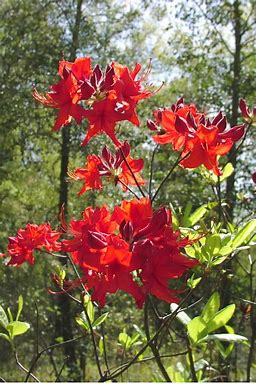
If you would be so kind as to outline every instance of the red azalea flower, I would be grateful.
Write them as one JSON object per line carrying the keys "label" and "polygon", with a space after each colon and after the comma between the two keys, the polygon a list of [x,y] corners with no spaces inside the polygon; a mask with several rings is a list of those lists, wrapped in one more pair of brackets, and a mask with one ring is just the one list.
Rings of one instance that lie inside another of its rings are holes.
{"label": "red azalea flower", "polygon": [[126,120],[136,125],[140,124],[135,110],[138,100],[149,97],[153,94],[147,90],[141,90],[141,83],[145,80],[145,76],[139,80],[134,80],[141,67],[138,63],[134,70],[130,72],[128,68],[117,63],[114,63],[106,68],[105,74],[103,74],[98,66],[95,67],[94,72],[90,79],[83,84],[81,88],[82,92],[82,99],[86,99],[90,96],[90,101],[91,109],[85,111],[85,116],[89,121],[89,126],[88,131],[83,143],[84,146],[90,141],[92,137],[103,132],[108,135],[116,146],[122,145],[115,135],[115,127],[118,122]]}
{"label": "red azalea flower", "polygon": [[139,172],[141,171],[144,165],[143,159],[139,159],[135,160],[130,155],[130,145],[126,141],[121,148],[116,151],[115,156],[110,152],[106,146],[103,148],[101,158],[101,163],[98,167],[102,176],[106,176],[113,177],[115,185],[120,182],[123,190],[127,190],[126,186],[131,185],[137,185],[131,172],[131,169],[139,185],[144,185],[145,183]]}
{"label": "red azalea flower", "polygon": [[183,99],[181,99],[169,110],[160,110],[154,112],[155,122],[149,121],[148,125],[151,130],[160,126],[161,128],[158,135],[154,136],[154,140],[160,144],[171,143],[174,150],[181,151],[181,157],[188,156],[179,164],[186,168],[195,168],[203,164],[208,169],[213,171],[217,175],[223,174],[218,167],[218,157],[227,154],[230,150],[235,142],[243,136],[245,127],[244,125],[239,125],[225,131],[227,124],[226,118],[221,112],[212,120],[207,119],[206,116],[198,112],[193,104],[189,105],[183,104]]}
{"label": "red azalea flower", "polygon": [[56,84],[51,87],[53,91],[45,94],[47,96],[42,96],[38,93],[36,89],[33,90],[33,97],[45,106],[48,107],[59,109],[58,115],[54,125],[53,130],[57,131],[62,127],[70,123],[73,117],[79,125],[81,122],[83,117],[84,109],[79,105],[77,103],[79,97],[77,93],[78,85],[76,80],[71,73],[66,79],[62,79],[59,83]]}
{"label": "red azalea flower", "polygon": [[[102,189],[101,177],[107,177],[113,180],[115,185],[120,182],[123,190],[127,190],[127,185],[136,185],[136,184],[130,170],[131,169],[136,178],[138,183],[142,185],[145,183],[139,172],[140,172],[144,165],[144,161],[141,159],[135,160],[130,155],[130,147],[126,141],[120,150],[119,148],[114,155],[109,150],[106,146],[103,148],[101,157],[94,155],[87,156],[87,162],[83,168],[78,168],[73,172],[68,174],[72,179],[84,181],[84,185],[78,194],[80,195],[91,189]],[[123,160],[125,156],[126,162]]]}
{"label": "red azalea flower", "polygon": [[89,207],[84,210],[82,220],[71,220],[68,226],[65,222],[62,222],[63,228],[72,238],[62,241],[62,248],[64,252],[69,252],[73,258],[74,262],[80,266],[84,270],[93,269],[91,270],[101,271],[101,257],[105,254],[107,245],[107,237],[114,232],[117,226],[114,220],[113,221],[107,207],[98,208],[94,209]]}
{"label": "red azalea flower", "polygon": [[252,123],[256,123],[256,106],[254,106],[252,110],[250,110],[245,100],[244,99],[240,99],[239,105],[242,115],[246,122],[250,124]]}
{"label": "red azalea flower", "polygon": [[177,301],[174,291],[169,289],[168,284],[170,279],[177,279],[188,269],[198,264],[196,260],[189,259],[181,254],[181,249],[191,243],[187,238],[181,240],[179,231],[174,232],[172,228],[171,217],[171,211],[161,208],[154,212],[152,210],[151,204],[149,199],[145,198],[139,201],[134,199],[130,202],[123,201],[121,207],[116,207],[112,217],[120,224],[120,232],[124,240],[129,242],[132,253],[130,268],[139,271],[139,276],[143,285],[142,288],[144,293],[150,293],[168,302]]}
{"label": "red azalea flower", "polygon": [[[60,61],[58,73],[61,78],[60,82],[52,86],[52,91],[42,96],[34,89],[33,94],[34,98],[45,106],[58,109],[59,113],[54,126],[54,130],[58,130],[63,126],[69,124],[73,117],[79,125],[85,116],[89,121],[88,131],[82,145],[86,145],[93,136],[104,133],[109,136],[116,146],[120,146],[121,142],[117,138],[115,134],[115,127],[117,123],[125,120],[131,122],[136,125],[140,125],[136,112],[136,107],[139,100],[152,96],[152,92],[142,89],[142,82],[146,80],[149,72],[136,81],[136,77],[141,68],[138,63],[132,72],[126,67],[116,63],[107,66],[104,74],[97,64],[92,71],[91,64],[91,59],[88,57],[76,59],[73,63],[64,60]],[[82,100],[89,109],[85,109],[79,104]]]}
{"label": "red azalea flower", "polygon": [[103,100],[98,102],[97,101],[93,103],[92,108],[84,111],[84,116],[88,119],[89,123],[88,131],[82,145],[86,145],[90,141],[93,136],[104,133],[111,139],[116,146],[120,146],[121,142],[116,138],[115,133],[115,129],[116,123],[127,119],[127,115],[124,113],[117,112],[116,101],[108,98],[107,98]]}
{"label": "red azalea flower", "polygon": [[92,73],[91,62],[91,58],[89,57],[84,57],[82,58],[76,58],[74,62],[70,62],[63,60],[62,59],[59,63],[59,68],[58,73],[61,78],[65,78],[69,76],[69,75],[71,71],[77,81],[84,81],[89,78],[89,77]]}
{"label": "red azalea flower", "polygon": [[145,299],[145,295],[140,288],[136,282],[135,282],[131,273],[127,272],[127,269],[117,264],[114,268],[106,268],[105,273],[100,273],[93,271],[88,271],[86,275],[87,279],[87,285],[89,289],[93,289],[92,300],[96,300],[102,308],[106,303],[106,295],[109,293],[115,294],[119,289],[131,295],[135,300],[138,307],[142,309]]}
{"label": "red azalea flower", "polygon": [[116,81],[113,88],[115,91],[117,96],[117,100],[122,106],[124,111],[130,111],[130,116],[127,120],[138,126],[140,125],[139,120],[135,110],[136,105],[138,101],[152,96],[152,93],[148,89],[142,90],[142,82],[144,82],[148,76],[150,70],[143,76],[140,79],[136,80],[136,75],[140,72],[141,68],[141,64],[136,64],[136,65],[133,71],[131,71],[125,66],[120,65],[119,63],[113,62],[112,64],[116,77]]}
{"label": "red azalea flower", "polygon": [[74,172],[70,173],[71,172],[68,173],[71,178],[75,180],[83,180],[84,184],[80,191],[79,190],[79,195],[81,195],[87,191],[89,190],[96,189],[101,190],[102,188],[102,184],[98,167],[101,163],[100,159],[95,155],[88,155],[87,157],[87,161],[84,168],[77,168]]}
{"label": "red azalea flower", "polygon": [[17,236],[13,237],[9,237],[8,254],[11,258],[7,265],[12,265],[17,266],[21,264],[26,261],[30,263],[30,264],[34,264],[35,259],[33,254],[34,250],[42,250],[44,249],[49,252],[55,251],[59,251],[61,247],[60,243],[57,242],[61,234],[53,230],[49,224],[42,224],[38,225],[34,224],[27,224],[25,229],[19,229]]}
{"label": "red azalea flower", "polygon": [[71,63],[63,60],[59,62],[59,70],[58,72],[62,79],[58,83],[51,86],[52,90],[51,92],[46,93],[46,96],[41,96],[35,88],[33,91],[33,97],[44,106],[59,109],[58,115],[54,126],[53,130],[58,130],[62,127],[70,123],[73,117],[79,125],[80,124],[84,115],[84,110],[78,103],[81,98],[81,81],[83,81],[91,74],[91,63],[90,58],[89,57],[76,59],[74,63]]}

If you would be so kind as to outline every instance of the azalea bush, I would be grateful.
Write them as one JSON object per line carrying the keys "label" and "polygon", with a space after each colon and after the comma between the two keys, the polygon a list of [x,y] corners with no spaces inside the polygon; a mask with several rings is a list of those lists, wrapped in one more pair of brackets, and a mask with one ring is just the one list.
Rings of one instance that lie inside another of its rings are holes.
{"label": "azalea bush", "polygon": [[[54,229],[49,223],[36,224],[29,223],[10,239],[4,256],[7,265],[18,267],[27,262],[33,265],[38,257],[52,258],[55,262],[49,281],[49,293],[56,296],[63,295],[77,305],[76,323],[82,334],[90,334],[98,375],[94,380],[111,381],[118,379],[135,364],[153,360],[160,371],[151,380],[178,381],[216,381],[225,375],[215,360],[220,358],[230,363],[230,357],[239,342],[248,356],[246,378],[250,380],[253,361],[254,338],[251,343],[231,325],[236,308],[234,303],[223,303],[214,281],[227,264],[244,251],[249,261],[248,275],[251,280],[250,297],[245,303],[254,304],[256,292],[252,278],[255,261],[252,252],[255,242],[256,219],[252,217],[237,227],[230,222],[221,193],[221,184],[233,173],[233,166],[223,158],[232,150],[239,151],[249,130],[256,121],[256,112],[248,107],[245,100],[240,101],[241,117],[245,120],[242,124],[230,127],[223,111],[214,115],[199,111],[193,103],[187,104],[182,98],[169,107],[154,110],[147,123],[147,127],[151,142],[152,158],[147,166],[150,170],[149,181],[143,175],[144,159],[133,157],[133,149],[128,141],[119,137],[120,127],[124,121],[140,126],[137,107],[141,100],[152,97],[158,91],[147,83],[151,67],[140,76],[141,67],[138,63],[133,70],[114,61],[103,70],[97,64],[93,69],[90,57],[83,57],[71,62],[60,60],[58,73],[60,80],[44,95],[33,89],[33,97],[44,106],[57,109],[58,113],[53,129],[57,131],[74,121],[87,130],[82,142],[83,147],[97,135],[107,135],[113,144],[86,156],[85,163],[78,168],[69,170],[67,178],[80,183],[79,197],[91,190],[101,191],[107,182],[122,190],[126,197],[119,203],[98,207],[86,206],[80,217],[68,220],[65,205],[60,211],[60,226]],[[165,184],[169,182],[179,167],[192,172],[197,172],[209,182],[216,196],[216,200],[202,205],[193,211],[190,203],[178,210],[171,205],[163,206],[158,203],[159,193]],[[121,291],[134,299],[134,311],[144,311],[144,324],[135,325],[135,334],[129,334],[121,328],[117,342],[122,351],[123,358],[119,366],[112,368],[108,364],[111,348],[106,341],[103,325],[108,323],[109,313],[103,309],[111,296]],[[11,310],[0,306],[1,337],[12,349],[17,365],[23,370],[25,379],[39,381],[35,372],[44,352],[75,340],[63,340],[36,352],[29,367],[23,365],[17,353],[16,337],[29,331],[30,325],[20,320],[24,300],[19,296],[18,314],[14,317]],[[154,162],[164,145],[177,154],[176,162],[166,165],[166,175],[157,186],[154,180]],[[197,292],[202,292],[209,283],[213,284],[211,296],[195,300]],[[175,353],[162,354],[163,346],[168,347],[177,341],[181,344]],[[255,319],[252,306],[243,308],[243,316],[250,316],[253,330]],[[56,259],[62,260],[56,269]],[[194,307],[199,307],[194,317]]]}

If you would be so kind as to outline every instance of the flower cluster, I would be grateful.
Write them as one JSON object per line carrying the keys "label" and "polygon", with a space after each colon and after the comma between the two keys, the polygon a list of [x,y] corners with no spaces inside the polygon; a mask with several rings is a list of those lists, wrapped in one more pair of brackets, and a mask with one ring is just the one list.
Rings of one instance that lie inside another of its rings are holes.
{"label": "flower cluster", "polygon": [[9,265],[19,266],[26,261],[31,264],[34,264],[35,259],[34,256],[34,250],[44,250],[48,252],[57,251],[61,250],[61,246],[58,240],[61,234],[59,232],[53,231],[49,224],[43,224],[39,225],[33,224],[27,224],[25,229],[20,229],[15,237],[9,237],[9,242],[7,250],[10,257],[8,264]]}
{"label": "flower cluster", "polygon": [[[9,239],[8,253],[11,257],[9,264],[18,265],[26,261],[34,263],[33,251],[37,249],[52,251],[60,250],[70,255],[74,263],[80,267],[83,272],[82,279],[88,290],[92,290],[92,298],[104,307],[107,294],[122,290],[134,297],[138,307],[142,307],[147,295],[152,294],[162,300],[169,302],[177,302],[178,300],[173,290],[169,289],[169,280],[179,278],[188,269],[196,265],[197,261],[186,257],[182,252],[183,248],[192,243],[189,239],[180,237],[180,232],[174,230],[172,226],[171,211],[165,208],[154,210],[148,197],[139,200],[123,201],[121,205],[115,207],[112,214],[107,207],[95,208],[87,207],[83,212],[81,220],[71,220],[69,224],[62,220],[63,231],[69,236],[59,241],[60,234],[52,230],[48,224],[36,225],[28,224],[24,230],[20,229],[17,236]],[[68,282],[68,289],[72,288],[72,282]],[[58,285],[58,278],[54,280]],[[78,286],[75,280],[74,286]]]}
{"label": "flower cluster", "polygon": [[97,64],[93,70],[90,57],[76,59],[74,63],[63,60],[59,62],[59,69],[58,73],[61,79],[58,83],[51,86],[51,91],[42,96],[34,89],[33,94],[34,98],[45,106],[58,109],[58,115],[53,129],[58,130],[71,122],[73,117],[79,125],[84,117],[88,119],[89,127],[82,145],[86,145],[92,137],[103,132],[108,135],[116,146],[120,146],[121,142],[117,138],[115,134],[115,127],[117,123],[126,120],[136,125],[140,124],[136,111],[137,101],[150,97],[152,94],[148,89],[142,90],[142,84],[147,78],[149,71],[143,75],[140,79],[135,79],[142,68],[138,63],[131,72],[127,67],[114,62],[107,66],[104,73]]}
{"label": "flower cluster", "polygon": [[179,99],[176,104],[173,104],[170,109],[161,109],[154,111],[154,121],[148,120],[148,128],[158,133],[153,137],[154,141],[160,144],[166,144],[170,143],[175,151],[181,151],[181,157],[184,158],[179,164],[185,168],[196,168],[203,164],[208,169],[213,171],[218,177],[223,172],[219,169],[218,162],[218,156],[226,155],[230,150],[235,142],[239,140],[244,135],[245,125],[238,125],[226,131],[227,123],[226,118],[221,111],[212,119],[207,118],[204,114],[198,111],[194,104],[185,105],[183,99]]}
{"label": "flower cluster", "polygon": [[133,186],[137,184],[144,185],[145,183],[139,172],[141,171],[144,165],[143,159],[136,160],[131,157],[130,152],[130,145],[126,141],[123,146],[116,150],[115,154],[112,154],[110,150],[104,145],[101,156],[98,156],[94,154],[87,156],[87,160],[85,166],[82,168],[78,168],[73,172],[68,172],[71,179],[84,181],[84,184],[78,195],[80,195],[91,189],[102,189],[102,177],[107,177],[108,180],[112,180],[115,185],[119,183],[124,191],[126,191],[129,185]]}
{"label": "flower cluster", "polygon": [[[132,159],[128,142],[121,143],[116,136],[115,128],[117,123],[125,120],[139,126],[139,121],[136,111],[138,101],[152,96],[152,92],[147,89],[142,89],[142,84],[146,79],[149,72],[137,80],[141,67],[138,63],[131,72],[127,67],[114,62],[107,66],[103,73],[97,64],[93,70],[90,57],[78,58],[72,63],[64,60],[60,61],[58,73],[61,79],[57,84],[52,85],[51,91],[42,96],[34,88],[33,97],[44,105],[58,110],[58,114],[54,127],[55,131],[70,123],[73,118],[79,125],[85,117],[88,122],[88,130],[83,145],[87,144],[92,137],[103,132],[108,135],[117,148],[112,153],[105,145],[100,155],[92,154],[87,155],[85,166],[68,173],[71,178],[84,182],[79,195],[93,189],[101,190],[103,177],[124,189],[132,192],[136,199],[129,201],[123,200],[112,212],[105,206],[98,208],[86,207],[80,220],[73,219],[67,224],[62,217],[62,233],[52,230],[49,224],[27,224],[26,229],[20,229],[16,237],[10,237],[7,253],[10,257],[8,264],[19,265],[25,262],[34,263],[34,250],[42,250],[48,252],[62,252],[69,256],[72,263],[78,266],[83,274],[80,279],[71,281],[57,275],[52,275],[53,280],[62,292],[75,288],[81,283],[92,293],[92,299],[104,306],[107,294],[123,290],[134,298],[138,307],[142,307],[147,295],[151,294],[167,302],[178,302],[177,292],[169,288],[170,279],[178,279],[189,269],[199,263],[194,259],[189,259],[184,253],[184,248],[193,242],[187,237],[182,238],[180,231],[173,228],[171,210],[164,207],[153,209],[152,204],[156,195],[150,201],[140,186],[146,183],[140,174],[144,165],[143,159]],[[157,144],[171,144],[174,150],[180,152],[180,165],[186,168],[195,168],[203,165],[217,175],[221,175],[217,157],[227,154],[235,143],[244,135],[245,125],[240,125],[227,129],[227,119],[221,111],[213,118],[209,119],[192,104],[186,105],[182,98],[168,109],[159,109],[153,112],[154,121],[149,120],[147,126],[156,133],[153,138]],[[239,105],[247,123],[252,123],[256,113],[249,110],[243,99]],[[137,186],[143,198],[139,197],[129,186]]]}

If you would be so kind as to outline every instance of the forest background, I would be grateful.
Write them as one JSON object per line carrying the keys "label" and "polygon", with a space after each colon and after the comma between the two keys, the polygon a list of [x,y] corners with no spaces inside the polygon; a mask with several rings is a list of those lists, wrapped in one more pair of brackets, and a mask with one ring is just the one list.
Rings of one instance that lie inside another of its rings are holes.
{"label": "forest background", "polygon": [[[111,206],[121,200],[122,192],[108,184],[101,194],[92,191],[76,199],[80,185],[66,181],[65,168],[74,169],[84,162],[86,154],[96,152],[108,139],[99,136],[85,148],[80,146],[81,133],[74,124],[60,133],[51,132],[56,111],[44,109],[35,102],[31,95],[33,84],[41,93],[57,80],[58,61],[64,56],[67,61],[76,57],[90,55],[94,62],[104,66],[113,59],[130,67],[139,61],[145,68],[152,57],[151,81],[158,87],[164,80],[164,86],[153,98],[143,101],[139,110],[142,127],[136,128],[124,123],[121,129],[135,150],[134,157],[151,158],[152,147],[146,121],[157,107],[169,106],[180,97],[211,113],[221,110],[225,112],[232,126],[241,122],[238,106],[239,99],[244,97],[251,106],[256,103],[256,0],[202,1],[192,0],[156,1],[94,0],[2,0],[0,7],[0,75],[1,79],[0,152],[0,252],[4,252],[8,237],[28,222],[40,223],[49,221],[57,226],[59,207],[64,201],[68,209],[68,217],[78,216],[85,206],[106,203]],[[20,338],[20,349],[26,366],[33,356],[33,334],[37,328],[37,311],[40,315],[40,342],[43,347],[81,334],[75,321],[76,308],[61,299],[48,294],[49,278],[52,266],[47,258],[41,257],[32,269],[26,265],[17,269],[6,267],[1,260],[0,267],[1,280],[0,293],[0,304],[14,308],[21,293],[25,302],[23,318],[32,325],[30,332]],[[255,141],[256,133],[254,128],[247,137],[239,156],[231,153],[230,158],[235,170],[231,177],[222,186],[222,194],[228,203],[229,218],[237,225],[255,209],[255,186],[250,176],[256,170],[255,153]],[[37,373],[43,372],[45,382],[53,379],[56,368],[67,354],[71,357],[61,373],[61,381],[84,380],[88,381],[96,379],[91,347],[86,337],[71,346],[49,351],[43,358]],[[194,209],[216,198],[206,180],[197,171],[186,172],[179,167],[172,182],[165,185],[158,197],[158,204],[171,204],[177,210]],[[221,270],[220,292],[223,302],[236,302],[238,309],[232,323],[240,333],[251,338],[251,327],[249,319],[244,318],[242,299],[248,298],[250,281],[238,262]],[[117,294],[108,303],[111,319],[106,325],[109,343],[113,351],[113,363],[122,357],[117,341],[120,332],[133,333],[133,324],[140,324],[142,313],[134,308],[133,301],[124,294]],[[9,382],[22,380],[22,373],[17,369],[5,341],[0,338],[0,376]],[[149,362],[132,369],[123,379],[141,381],[161,381]],[[232,356],[234,369],[229,373],[232,380],[244,380],[247,359],[236,351]],[[164,163],[173,162],[175,155],[165,146],[156,159],[155,183],[163,178]],[[197,293],[198,297],[209,296],[220,283],[212,279],[206,291]],[[70,363],[74,367],[70,378]],[[256,370],[252,371],[256,380]]]}

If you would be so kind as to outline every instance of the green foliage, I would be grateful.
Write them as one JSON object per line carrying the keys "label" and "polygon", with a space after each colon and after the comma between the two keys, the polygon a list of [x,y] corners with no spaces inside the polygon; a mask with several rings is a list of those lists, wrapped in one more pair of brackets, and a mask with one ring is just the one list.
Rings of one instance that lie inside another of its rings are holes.
{"label": "green foliage", "polygon": [[141,336],[139,332],[133,333],[132,337],[128,335],[124,328],[123,332],[119,333],[118,340],[121,345],[122,345],[123,349],[127,351],[132,348],[132,346],[140,345],[141,343],[139,340]]}
{"label": "green foliage", "polygon": [[213,332],[225,326],[232,317],[234,313],[235,309],[235,305],[231,304],[220,310],[219,311],[220,303],[220,298],[218,293],[214,292],[207,302],[200,316],[197,316],[192,319],[186,324],[187,326],[188,334],[193,344],[198,344],[207,342],[212,340],[217,342],[222,341],[233,343],[242,342],[247,340],[247,338],[243,336],[231,334],[219,334],[209,335]]}
{"label": "green foliage", "polygon": [[76,320],[77,324],[81,326],[85,331],[89,331],[90,329],[90,324],[93,329],[95,328],[104,322],[107,318],[110,312],[106,312],[102,314],[97,318],[95,320],[95,308],[89,296],[85,296],[84,299],[84,304],[85,310],[80,314],[81,315],[76,317]]}
{"label": "green foliage", "polygon": [[[16,316],[16,320],[13,320],[13,316],[11,311],[9,307],[8,310],[8,317],[2,306],[0,306],[0,325],[4,328],[7,333],[0,333],[0,336],[9,342],[10,342],[11,346],[14,347],[13,341],[15,337],[23,334],[27,332],[30,328],[30,324],[26,322],[23,322],[18,320],[21,314],[23,306],[23,298],[20,294],[18,301],[18,308]],[[8,318],[9,315],[9,320]]]}

